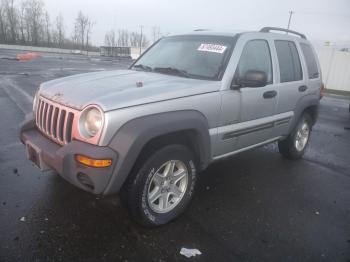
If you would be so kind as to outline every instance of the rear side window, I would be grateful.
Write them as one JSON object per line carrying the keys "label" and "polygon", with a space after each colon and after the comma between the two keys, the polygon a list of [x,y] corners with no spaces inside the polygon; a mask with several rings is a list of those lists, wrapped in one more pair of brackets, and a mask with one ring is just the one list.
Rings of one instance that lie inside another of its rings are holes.
{"label": "rear side window", "polygon": [[275,43],[278,58],[280,71],[280,82],[288,82],[302,80],[302,70],[299,55],[296,47],[294,42],[281,40],[276,40]]}
{"label": "rear side window", "polygon": [[258,40],[252,40],[247,43],[244,48],[241,55],[235,74],[235,80],[243,78],[248,71],[261,71],[265,73],[267,77],[267,83],[271,85],[273,77],[272,72],[272,67],[271,56],[269,46],[266,40],[256,39]]}
{"label": "rear side window", "polygon": [[302,43],[300,44],[304,57],[305,57],[305,61],[307,66],[309,80],[310,79],[318,78],[319,77],[319,73],[317,64],[316,59],[312,50],[310,46],[306,44]]}

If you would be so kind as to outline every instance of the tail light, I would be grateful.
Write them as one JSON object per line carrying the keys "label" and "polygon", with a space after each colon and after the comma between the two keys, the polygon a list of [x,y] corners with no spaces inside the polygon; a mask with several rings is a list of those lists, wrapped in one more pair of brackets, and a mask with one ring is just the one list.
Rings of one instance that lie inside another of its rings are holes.
{"label": "tail light", "polygon": [[324,96],[325,86],[323,82],[322,82],[320,90],[320,99]]}

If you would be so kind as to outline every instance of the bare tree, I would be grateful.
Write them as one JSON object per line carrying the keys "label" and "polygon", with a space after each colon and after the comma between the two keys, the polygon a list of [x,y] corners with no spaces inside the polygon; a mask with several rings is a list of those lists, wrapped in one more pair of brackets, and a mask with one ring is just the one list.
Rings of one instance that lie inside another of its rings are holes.
{"label": "bare tree", "polygon": [[129,31],[124,29],[120,30],[118,30],[118,46],[129,46]]}
{"label": "bare tree", "polygon": [[130,43],[131,47],[137,47],[139,46],[140,38],[140,34],[136,32],[131,32],[130,37]]}
{"label": "bare tree", "polygon": [[141,34],[137,32],[131,32],[130,37],[130,45],[133,47],[140,47],[140,42],[142,41],[141,45],[141,47],[147,47],[149,45],[149,41],[146,35],[143,34],[142,36],[142,40],[141,39]]}
{"label": "bare tree", "polygon": [[142,36],[142,40],[141,47],[143,47],[144,48],[149,46],[149,41],[146,35],[144,35]]}
{"label": "bare tree", "polygon": [[117,42],[116,41],[116,35],[114,30],[112,30],[108,32],[105,35],[105,45],[111,47],[112,47],[116,46]]}
{"label": "bare tree", "polygon": [[51,27],[50,19],[49,15],[47,11],[45,11],[45,31],[47,46],[50,46],[51,44],[51,31],[50,27]]}
{"label": "bare tree", "polygon": [[21,5],[22,13],[23,13],[22,15],[24,32],[26,36],[25,37],[27,43],[32,42],[31,31],[30,15],[29,9],[30,11],[30,2],[28,1],[23,1]]}
{"label": "bare tree", "polygon": [[80,41],[79,38],[79,32],[77,24],[76,25],[75,23],[74,28],[72,35],[72,42],[75,44],[73,45],[78,45]]}
{"label": "bare tree", "polygon": [[26,28],[25,11],[26,11],[25,6],[26,5],[22,2],[20,6],[19,17],[19,26],[20,40],[22,44],[25,44],[27,40],[26,37],[26,31],[25,33]]}
{"label": "bare tree", "polygon": [[[33,45],[38,45],[41,40],[42,40],[44,19],[44,5],[42,1],[40,0],[28,0],[24,2],[25,6],[26,18],[27,30],[27,34],[30,34],[30,39]],[[29,36],[28,39],[29,41]]]}
{"label": "bare tree", "polygon": [[81,49],[84,49],[85,43],[85,39],[87,31],[88,25],[90,22],[90,21],[89,17],[83,14],[82,11],[79,11],[78,15],[75,22],[75,35],[74,37],[76,42],[80,41],[81,45]]}
{"label": "bare tree", "polygon": [[160,27],[158,26],[154,26],[151,28],[151,32],[152,42],[156,42],[157,40],[161,38],[161,34]]}
{"label": "bare tree", "polygon": [[75,21],[72,41],[66,38],[62,13],[52,22],[49,15],[44,6],[43,0],[0,0],[0,43],[13,44],[21,43],[22,44],[28,44],[36,46],[56,46],[62,48],[77,48],[79,45],[82,49],[91,50],[97,50],[91,44],[91,34],[94,24],[89,17],[85,15],[80,11]]}
{"label": "bare tree", "polygon": [[9,31],[9,39],[11,42],[12,43],[16,43],[17,41],[17,33],[18,19],[17,10],[14,4],[14,0],[5,0],[3,1],[4,7],[5,13],[4,13],[7,20],[7,24]]}
{"label": "bare tree", "polygon": [[56,42],[59,48],[61,48],[62,47],[64,43],[65,37],[64,23],[62,14],[59,14],[56,18],[56,25],[55,23],[56,28],[55,32],[56,36]]}
{"label": "bare tree", "polygon": [[87,24],[86,33],[86,47],[88,51],[89,45],[90,37],[92,29],[92,28],[94,25],[94,23],[89,19]]}
{"label": "bare tree", "polygon": [[5,10],[4,5],[4,1],[1,1],[0,4],[0,43],[6,43],[7,41],[7,23]]}

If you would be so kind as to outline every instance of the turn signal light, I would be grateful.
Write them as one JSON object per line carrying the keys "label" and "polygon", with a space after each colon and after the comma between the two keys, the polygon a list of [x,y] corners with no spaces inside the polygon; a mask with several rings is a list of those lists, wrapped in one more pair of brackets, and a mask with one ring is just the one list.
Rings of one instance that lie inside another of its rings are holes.
{"label": "turn signal light", "polygon": [[77,154],[75,157],[76,161],[82,164],[90,167],[94,167],[99,168],[108,167],[112,165],[112,160],[110,159],[93,159],[86,156]]}

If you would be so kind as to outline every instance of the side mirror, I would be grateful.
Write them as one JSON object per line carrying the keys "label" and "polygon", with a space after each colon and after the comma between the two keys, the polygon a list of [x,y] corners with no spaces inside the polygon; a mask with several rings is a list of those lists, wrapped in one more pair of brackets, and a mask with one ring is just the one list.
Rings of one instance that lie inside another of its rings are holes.
{"label": "side mirror", "polygon": [[235,87],[240,87],[238,88],[249,87],[262,87],[267,85],[267,76],[265,72],[257,70],[248,70],[243,77],[244,78],[238,78],[235,82],[234,88]]}

